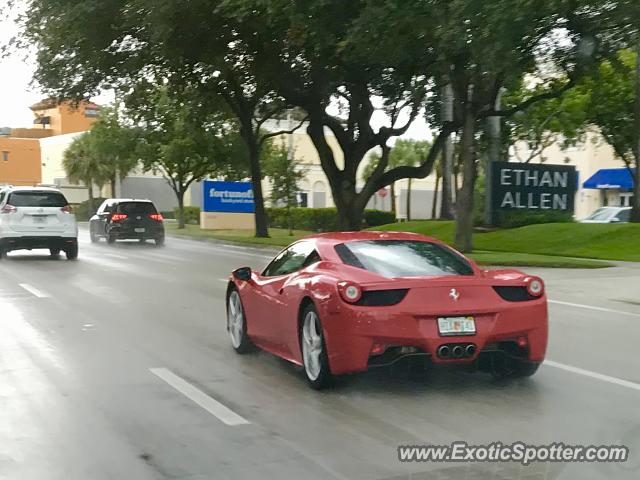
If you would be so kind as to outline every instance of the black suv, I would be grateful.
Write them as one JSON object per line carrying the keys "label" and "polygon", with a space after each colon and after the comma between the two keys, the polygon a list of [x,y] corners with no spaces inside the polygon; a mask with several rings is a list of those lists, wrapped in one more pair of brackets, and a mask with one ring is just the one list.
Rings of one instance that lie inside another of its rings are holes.
{"label": "black suv", "polygon": [[148,200],[130,199],[106,199],[96,213],[90,220],[90,234],[91,242],[96,242],[103,237],[111,244],[120,239],[136,239],[142,242],[148,239],[154,240],[157,246],[163,246],[165,238],[165,234],[162,215],[157,210],[152,202]]}

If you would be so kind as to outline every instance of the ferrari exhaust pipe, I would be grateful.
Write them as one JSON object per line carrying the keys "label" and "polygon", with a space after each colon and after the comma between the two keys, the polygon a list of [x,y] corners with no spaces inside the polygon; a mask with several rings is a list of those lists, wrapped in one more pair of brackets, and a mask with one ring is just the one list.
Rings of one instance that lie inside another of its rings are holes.
{"label": "ferrari exhaust pipe", "polygon": [[450,347],[446,345],[443,345],[439,347],[437,351],[438,356],[442,358],[448,358],[450,354]]}
{"label": "ferrari exhaust pipe", "polygon": [[462,346],[458,345],[457,345],[455,346],[454,346],[451,352],[452,352],[452,356],[455,358],[461,358],[464,354],[464,350]]}
{"label": "ferrari exhaust pipe", "polygon": [[467,357],[471,357],[475,354],[476,350],[476,349],[475,345],[471,344],[469,345],[467,345],[465,349],[465,356]]}

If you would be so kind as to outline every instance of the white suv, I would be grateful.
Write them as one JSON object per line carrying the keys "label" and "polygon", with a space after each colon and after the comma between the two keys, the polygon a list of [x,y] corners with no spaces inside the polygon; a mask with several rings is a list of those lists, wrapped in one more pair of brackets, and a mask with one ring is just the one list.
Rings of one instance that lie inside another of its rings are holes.
{"label": "white suv", "polygon": [[8,251],[23,249],[36,249],[41,248],[48,249],[53,257],[59,255],[60,251],[64,251],[68,259],[76,259],[78,255],[78,245],[77,240],[78,232],[75,216],[64,195],[58,189],[47,187],[10,187],[0,187],[0,258],[4,257]]}

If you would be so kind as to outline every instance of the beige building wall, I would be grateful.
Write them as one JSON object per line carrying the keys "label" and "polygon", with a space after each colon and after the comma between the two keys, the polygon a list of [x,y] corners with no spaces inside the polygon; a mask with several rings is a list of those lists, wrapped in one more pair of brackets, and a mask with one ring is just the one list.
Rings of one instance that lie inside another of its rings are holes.
{"label": "beige building wall", "polygon": [[[553,144],[533,159],[531,163],[543,163],[575,166],[579,174],[579,186],[575,201],[575,215],[576,219],[584,218],[603,205],[603,199],[606,194],[609,205],[618,205],[619,195],[617,191],[605,191],[582,188],[583,183],[600,169],[615,168],[624,168],[624,163],[616,157],[612,148],[608,145],[597,131],[592,131],[587,136],[584,142],[574,147],[563,149],[561,139]],[[511,161],[520,161],[520,159],[528,158],[531,153],[525,143],[519,143],[511,153]]]}
{"label": "beige building wall", "polygon": [[[291,144],[305,174],[305,178],[300,183],[301,191],[307,194],[307,206],[311,208],[335,207],[333,200],[329,183],[321,166],[317,152],[303,124],[289,139],[289,134],[276,137],[274,141],[286,147]],[[412,196],[411,209],[413,218],[430,218],[432,206],[432,198],[437,177],[433,174],[423,179],[415,179],[411,182]],[[406,217],[406,194],[408,186],[408,180],[402,180],[395,183],[396,197],[396,210],[400,218]],[[339,167],[343,168],[344,162],[341,150],[334,135],[326,128],[325,133],[327,141],[333,152]],[[264,128],[269,131],[286,130],[290,128],[286,120],[266,122]],[[370,201],[369,207],[383,208],[391,203],[387,200],[380,198]],[[365,159],[359,169],[357,188],[363,188],[362,174],[369,159]],[[267,177],[263,182],[263,190],[267,201],[270,195],[270,182]],[[294,121],[293,126],[298,125]]]}

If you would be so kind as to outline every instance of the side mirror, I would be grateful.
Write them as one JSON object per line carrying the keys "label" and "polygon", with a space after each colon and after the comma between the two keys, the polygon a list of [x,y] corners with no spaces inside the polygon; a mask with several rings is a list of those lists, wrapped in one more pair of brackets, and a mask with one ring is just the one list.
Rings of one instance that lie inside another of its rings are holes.
{"label": "side mirror", "polygon": [[235,279],[241,281],[247,281],[251,280],[252,274],[252,270],[248,267],[242,267],[233,271],[232,274]]}

